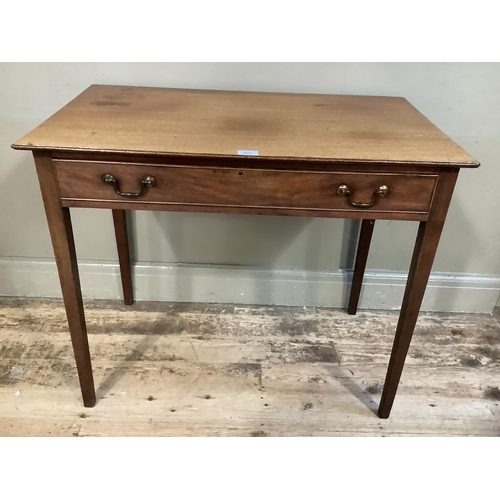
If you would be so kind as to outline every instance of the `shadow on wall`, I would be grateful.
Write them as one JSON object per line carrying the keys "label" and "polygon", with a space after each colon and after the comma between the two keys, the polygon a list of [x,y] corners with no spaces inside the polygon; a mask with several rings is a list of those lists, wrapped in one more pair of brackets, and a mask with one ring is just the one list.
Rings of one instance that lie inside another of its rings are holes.
{"label": "shadow on wall", "polygon": [[[242,271],[242,278],[245,279],[244,270],[250,268],[262,270],[270,281],[280,268],[275,263],[305,231],[310,231],[312,219],[298,217],[218,214],[186,214],[172,213],[168,214],[155,212],[148,227],[151,237],[158,241],[158,233],[162,234],[162,245],[172,253],[176,263],[195,262],[202,265],[219,266],[231,266]],[[305,269],[317,267],[320,235],[308,234],[309,238],[317,240],[311,250],[306,252],[303,259]],[[178,278],[175,284],[177,295],[181,294],[185,298],[193,297],[195,284],[192,279],[183,274],[182,280]],[[259,297],[259,302],[273,304],[273,288],[264,290],[260,289],[253,290],[253,295]],[[241,301],[240,291],[235,289],[234,303]]]}
{"label": "shadow on wall", "polygon": [[[306,241],[303,247],[304,252],[297,272],[315,270],[321,272],[321,254],[334,238],[340,248],[340,262],[336,258],[328,268],[336,272],[340,269],[347,276],[353,268],[360,225],[360,221],[336,219],[330,219],[323,224],[312,224],[312,219],[290,217],[195,214],[162,213],[154,212],[151,217],[141,217],[141,222],[148,227],[141,230],[141,236],[159,243],[164,252],[173,256],[173,263],[193,262],[201,265],[218,266],[233,266],[241,272],[242,280],[246,280],[245,269],[258,269],[263,281],[252,282],[254,289],[250,292],[262,304],[274,304],[278,295],[277,288],[287,286],[279,260],[294,242],[306,232]],[[196,295],[194,278],[188,273],[184,273],[168,286],[175,287],[175,295],[181,300],[191,300]],[[319,302],[317,283],[307,281],[305,303],[313,304]],[[131,217],[132,254],[137,260],[137,232],[133,228],[136,224],[136,213]],[[248,303],[247,298],[243,299],[240,290],[235,289],[227,301],[238,303]],[[351,283],[343,281],[343,302],[347,303]],[[162,290],[154,290],[154,294],[160,298]],[[325,226],[330,233],[326,235]],[[262,283],[267,284],[263,290]]]}
{"label": "shadow on wall", "polygon": [[[242,273],[256,262],[260,269],[264,268],[264,281],[271,284],[264,290],[258,289],[259,283],[255,282],[254,296],[259,298],[260,304],[275,304],[276,287],[284,286],[280,276],[279,257],[307,230],[307,240],[300,270],[320,270],[320,249],[331,242],[325,236],[325,225],[311,223],[312,219],[289,217],[198,214],[186,214],[153,212],[153,216],[147,218],[147,229],[141,233],[153,241],[160,241],[164,251],[174,255],[174,263],[195,262],[202,265],[239,267]],[[347,306],[350,290],[350,281],[354,265],[361,222],[357,220],[329,219],[327,228],[340,238],[340,261],[333,261],[330,269],[344,274],[342,297],[343,308]],[[379,221],[375,224],[374,241],[378,229],[382,232],[383,240],[388,241],[407,238],[398,242],[402,249],[406,245],[410,249],[405,269],[408,273],[419,223],[393,221],[387,225]],[[195,295],[193,276],[184,273],[182,278],[176,278],[176,282],[167,285],[174,287],[179,299],[190,301]],[[469,225],[460,206],[455,203],[453,216],[464,222],[463,232],[474,238],[474,228]],[[436,292],[436,302],[453,303],[457,288],[452,290],[440,288]],[[320,302],[317,296],[319,287],[312,283],[307,288],[306,303],[312,304]],[[136,259],[137,249],[135,221],[133,216],[130,225],[132,259]],[[240,300],[240,293],[236,290],[231,302],[249,303],[245,300]],[[204,246],[207,250],[207,260],[199,263],[196,256],[205,253]],[[398,285],[395,293],[400,294],[400,304],[404,293],[404,287]],[[382,246],[376,243],[372,246],[371,253]],[[398,230],[398,224],[406,224],[405,230]],[[154,294],[161,300],[161,289]],[[446,224],[442,234],[446,236]],[[205,229],[203,233],[199,233],[200,227]],[[460,244],[455,250],[460,253]]]}

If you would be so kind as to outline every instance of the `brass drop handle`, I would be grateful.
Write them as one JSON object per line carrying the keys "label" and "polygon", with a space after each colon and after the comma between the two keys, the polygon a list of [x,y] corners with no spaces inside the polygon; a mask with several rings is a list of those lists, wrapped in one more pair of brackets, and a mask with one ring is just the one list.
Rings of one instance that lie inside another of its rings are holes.
{"label": "brass drop handle", "polygon": [[351,199],[351,192],[348,186],[344,184],[339,186],[337,193],[338,195],[347,197],[347,202],[352,206],[358,208],[369,208],[375,205],[379,198],[387,196],[389,193],[389,188],[385,185],[381,185],[372,197],[372,199],[369,203],[365,203],[353,202]]}
{"label": "brass drop handle", "polygon": [[154,177],[149,175],[144,176],[141,181],[140,186],[141,187],[140,192],[136,193],[123,192],[119,191],[118,186],[118,182],[116,178],[112,174],[106,173],[101,176],[102,183],[112,186],[116,194],[123,197],[128,198],[135,198],[139,197],[144,194],[144,192],[147,187],[151,187],[151,188],[156,186],[156,181]]}

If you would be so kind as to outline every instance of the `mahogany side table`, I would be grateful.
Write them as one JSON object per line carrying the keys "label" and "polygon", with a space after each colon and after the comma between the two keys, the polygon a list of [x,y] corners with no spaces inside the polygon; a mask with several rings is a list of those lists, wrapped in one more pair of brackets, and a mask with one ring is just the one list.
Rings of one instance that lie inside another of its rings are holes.
{"label": "mahogany side table", "polygon": [[133,303],[131,274],[125,215],[127,210],[151,210],[363,219],[348,312],[356,312],[374,221],[378,219],[420,221],[419,228],[379,409],[380,418],[389,417],[450,202],[460,168],[480,165],[402,97],[383,97],[217,91],[93,85],[14,145],[15,149],[32,150],[57,264],[84,404],[92,408],[96,400],[69,207],[112,209],[125,303]]}

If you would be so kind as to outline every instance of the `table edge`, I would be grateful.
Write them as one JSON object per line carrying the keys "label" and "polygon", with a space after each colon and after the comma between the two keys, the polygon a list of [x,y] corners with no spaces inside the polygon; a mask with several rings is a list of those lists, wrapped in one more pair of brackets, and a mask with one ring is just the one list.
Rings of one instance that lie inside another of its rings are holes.
{"label": "table edge", "polygon": [[163,157],[167,159],[170,157],[178,157],[206,159],[225,159],[227,160],[236,159],[240,160],[246,158],[256,161],[264,160],[293,162],[300,163],[328,163],[346,165],[354,164],[358,165],[360,164],[379,165],[420,166],[460,168],[478,168],[481,164],[477,160],[469,162],[445,162],[433,161],[411,160],[366,159],[344,158],[303,157],[271,156],[254,156],[248,157],[241,155],[225,155],[151,151],[133,150],[98,149],[53,147],[51,146],[36,146],[27,144],[12,143],[11,148],[17,150],[24,150],[46,152],[68,152],[94,154],[113,154],[135,156],[148,156]]}

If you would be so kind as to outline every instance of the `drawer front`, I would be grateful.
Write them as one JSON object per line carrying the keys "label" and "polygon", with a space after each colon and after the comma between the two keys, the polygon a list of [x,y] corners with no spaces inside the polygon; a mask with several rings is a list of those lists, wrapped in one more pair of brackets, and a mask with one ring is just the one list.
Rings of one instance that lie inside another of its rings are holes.
{"label": "drawer front", "polygon": [[[438,175],[426,174],[403,174],[352,172],[322,172],[258,169],[239,169],[224,167],[201,167],[121,163],[54,160],[62,198],[66,200],[84,200],[149,204],[193,205],[202,206],[274,208],[314,210],[400,212],[425,213],[429,210]],[[141,186],[141,180],[148,176],[154,177],[154,186]],[[110,173],[116,180],[115,186],[103,182],[102,177]],[[122,193],[143,193],[136,197],[125,197],[115,192],[114,187]],[[387,195],[381,194],[381,186],[387,186]],[[340,185],[348,188],[348,193],[339,191]],[[365,205],[374,202],[372,206],[363,208],[359,204]]]}

